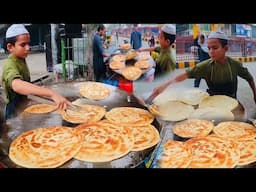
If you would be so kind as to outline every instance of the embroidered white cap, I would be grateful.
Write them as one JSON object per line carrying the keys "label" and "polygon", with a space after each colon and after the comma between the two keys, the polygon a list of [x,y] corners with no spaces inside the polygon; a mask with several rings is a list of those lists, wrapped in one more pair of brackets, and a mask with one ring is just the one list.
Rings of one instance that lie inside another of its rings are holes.
{"label": "embroidered white cap", "polygon": [[228,40],[228,37],[222,32],[217,32],[219,31],[215,32],[211,32],[208,37],[208,39],[210,39],[214,38]]}
{"label": "embroidered white cap", "polygon": [[9,38],[24,34],[29,34],[29,33],[23,24],[14,24],[12,25],[7,29],[6,34],[6,38]]}
{"label": "embroidered white cap", "polygon": [[164,24],[161,28],[162,31],[169,34],[174,35],[176,35],[176,26],[173,24]]}

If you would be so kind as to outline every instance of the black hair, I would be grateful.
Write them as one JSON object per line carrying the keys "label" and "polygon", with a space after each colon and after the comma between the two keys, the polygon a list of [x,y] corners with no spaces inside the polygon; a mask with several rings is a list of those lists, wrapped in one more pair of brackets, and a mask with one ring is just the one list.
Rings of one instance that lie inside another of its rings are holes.
{"label": "black hair", "polygon": [[174,43],[176,38],[176,35],[170,34],[167,33],[163,31],[163,34],[166,41],[168,39],[170,41],[170,45]]}
{"label": "black hair", "polygon": [[222,46],[223,47],[227,45],[228,45],[228,40],[224,39],[219,39],[220,42]]}
{"label": "black hair", "polygon": [[100,24],[97,29],[98,33],[100,30],[104,30],[105,28],[106,27],[102,24]]}
{"label": "black hair", "polygon": [[16,45],[15,44],[17,40],[17,36],[15,36],[13,37],[5,38],[5,45],[6,47],[8,43],[11,43],[12,45]]}

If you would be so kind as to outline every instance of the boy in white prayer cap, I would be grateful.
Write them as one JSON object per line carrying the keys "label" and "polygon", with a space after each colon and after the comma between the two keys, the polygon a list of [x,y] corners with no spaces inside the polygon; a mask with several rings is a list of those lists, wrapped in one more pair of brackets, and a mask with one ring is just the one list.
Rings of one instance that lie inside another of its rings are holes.
{"label": "boy in white prayer cap", "polygon": [[206,82],[208,87],[207,92],[211,95],[226,95],[231,97],[236,98],[237,92],[238,76],[239,76],[247,81],[251,88],[253,93],[255,104],[256,102],[256,93],[254,81],[253,77],[250,73],[247,68],[243,66],[241,62],[235,60],[225,55],[228,50],[228,38],[224,33],[220,32],[211,32],[208,37],[208,44],[209,54],[211,58],[202,62],[198,64],[192,69],[187,69],[186,72],[179,75],[174,78],[169,80],[163,84],[155,88],[153,92],[149,98],[152,99],[163,91],[170,85],[176,82],[184,81],[188,78],[197,78],[202,77]]}
{"label": "boy in white prayer cap", "polygon": [[6,43],[7,49],[10,53],[5,64],[3,69],[2,80],[2,84],[6,94],[5,102],[7,103],[6,108],[6,119],[16,116],[15,111],[18,107],[19,103],[21,103],[23,99],[27,99],[25,95],[29,95],[29,94],[49,97],[51,99],[55,102],[59,109],[66,109],[68,105],[72,104],[65,98],[56,92],[50,89],[38,86],[30,83],[30,75],[28,67],[25,58],[27,57],[30,50],[30,35],[26,28],[25,28],[23,24],[13,24],[7,29],[6,34]]}
{"label": "boy in white prayer cap", "polygon": [[154,51],[158,53],[159,53],[159,55],[156,60],[155,75],[157,76],[162,75],[169,72],[173,71],[175,69],[176,61],[175,51],[172,47],[172,45],[175,41],[176,35],[176,28],[174,24],[164,24],[161,28],[159,35],[158,34],[159,42],[160,46],[156,47],[145,48],[141,48],[137,51]]}

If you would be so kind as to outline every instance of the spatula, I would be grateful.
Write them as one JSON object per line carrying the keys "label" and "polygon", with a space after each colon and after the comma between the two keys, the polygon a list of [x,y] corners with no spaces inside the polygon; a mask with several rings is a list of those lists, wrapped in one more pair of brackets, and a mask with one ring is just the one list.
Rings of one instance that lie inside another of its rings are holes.
{"label": "spatula", "polygon": [[140,96],[132,95],[135,97],[139,104],[140,104],[145,107],[154,115],[159,115],[160,113],[160,112],[157,105],[153,104],[152,100],[150,100],[144,101]]}

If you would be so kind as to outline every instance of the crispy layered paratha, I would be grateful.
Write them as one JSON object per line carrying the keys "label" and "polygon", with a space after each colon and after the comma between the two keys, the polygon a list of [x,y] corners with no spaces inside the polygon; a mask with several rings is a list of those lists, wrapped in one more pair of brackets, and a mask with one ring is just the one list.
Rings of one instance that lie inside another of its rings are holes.
{"label": "crispy layered paratha", "polygon": [[192,159],[192,149],[190,146],[183,142],[170,140],[164,143],[162,147],[163,147],[161,154],[157,158],[158,166],[161,168],[187,168]]}
{"label": "crispy layered paratha", "polygon": [[136,59],[134,58],[136,58],[138,54],[137,53],[134,49],[129,50],[126,54],[126,60]]}
{"label": "crispy layered paratha", "polygon": [[139,60],[141,61],[137,61],[134,65],[134,66],[139,68],[143,70],[144,68],[144,70],[149,68],[150,66],[150,62],[147,60]]}
{"label": "crispy layered paratha", "polygon": [[238,144],[233,141],[226,138],[222,138],[217,136],[209,135],[210,136],[202,137],[198,137],[192,138],[186,141],[185,143],[189,145],[192,149],[193,153],[192,160],[188,166],[188,168],[233,168],[238,164],[240,157],[240,152],[238,146]]}
{"label": "crispy layered paratha", "polygon": [[256,161],[256,139],[254,138],[250,139],[245,139],[235,140],[238,142],[239,146],[240,154],[240,158],[238,164],[238,165],[242,166],[243,165],[247,165]]}
{"label": "crispy layered paratha", "polygon": [[72,128],[59,126],[53,126],[51,127],[39,128],[25,132],[19,136],[11,143],[9,151],[9,158],[15,163],[23,167],[30,168],[54,168],[59,166],[63,164],[67,161],[71,159],[79,150],[82,144],[83,139],[83,135],[76,130]]}
{"label": "crispy layered paratha", "polygon": [[125,63],[124,62],[116,61],[112,61],[111,63],[110,61],[109,67],[114,70],[121,69],[125,67]]}
{"label": "crispy layered paratha", "polygon": [[173,126],[173,132],[177,135],[184,138],[189,138],[201,136],[205,136],[209,134],[212,130],[214,127],[214,126],[213,122],[207,120],[193,119],[188,119],[190,120],[185,120],[181,122],[177,123]]}
{"label": "crispy layered paratha", "polygon": [[136,80],[141,76],[142,72],[142,70],[137,67],[131,66],[130,66],[123,68],[122,73],[122,75],[128,80],[132,80],[132,81]]}
{"label": "crispy layered paratha", "polygon": [[83,124],[76,127],[78,130],[84,134],[84,139],[83,144],[79,151],[75,156],[75,158],[82,161],[95,162],[107,162],[121,157],[129,153],[133,146],[134,138],[129,128],[123,127],[110,122],[103,120],[105,121],[100,121],[94,124]]}
{"label": "crispy layered paratha", "polygon": [[102,119],[104,116],[106,112],[106,110],[103,106],[85,104],[83,105],[79,105],[81,106],[81,110],[80,111],[76,111],[70,110],[68,109],[64,111],[64,109],[61,113],[63,119],[69,122],[77,124],[78,123],[93,123],[98,121]]}
{"label": "crispy layered paratha", "polygon": [[252,125],[247,123],[234,121],[228,121],[226,122],[222,122],[215,126],[213,130],[214,133],[219,136],[228,138],[233,139],[238,139],[255,138],[256,136],[256,128]]}
{"label": "crispy layered paratha", "polygon": [[140,151],[151,147],[157,144],[160,140],[160,136],[158,130],[152,125],[146,125],[142,126],[132,125],[133,126],[129,126],[129,127],[131,131],[134,136],[134,145],[132,149],[130,150],[135,151]]}
{"label": "crispy layered paratha", "polygon": [[112,61],[120,62],[124,62],[125,60],[125,55],[118,54],[120,55],[115,55],[112,57]]}
{"label": "crispy layered paratha", "polygon": [[24,112],[36,114],[48,113],[56,110],[57,108],[58,107],[54,105],[44,104],[36,104],[32,105],[28,107],[24,110]]}
{"label": "crispy layered paratha", "polygon": [[108,87],[102,83],[94,82],[87,82],[82,85],[81,86],[79,91],[81,95],[89,99],[96,100],[102,100],[106,98],[110,95],[110,91]]}
{"label": "crispy layered paratha", "polygon": [[147,125],[152,123],[154,119],[154,116],[146,110],[138,108],[132,107],[115,107],[117,108],[113,108],[105,114],[106,119],[114,123],[118,123],[126,125],[136,124],[137,125]]}

